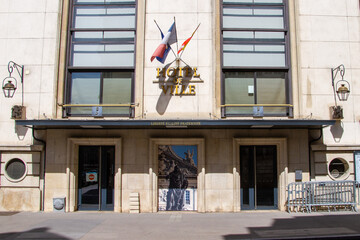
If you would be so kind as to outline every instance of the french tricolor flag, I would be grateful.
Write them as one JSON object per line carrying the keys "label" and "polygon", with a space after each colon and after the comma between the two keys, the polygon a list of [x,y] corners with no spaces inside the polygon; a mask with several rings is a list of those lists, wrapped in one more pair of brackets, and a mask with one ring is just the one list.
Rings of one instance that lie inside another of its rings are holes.
{"label": "french tricolor flag", "polygon": [[170,45],[177,42],[176,29],[175,20],[174,23],[173,23],[168,31],[164,37],[164,35],[160,29],[159,29],[161,33],[162,39],[162,41],[153,54],[151,58],[151,61],[153,61],[155,57],[159,62],[164,63],[166,59],[167,55],[170,50]]}

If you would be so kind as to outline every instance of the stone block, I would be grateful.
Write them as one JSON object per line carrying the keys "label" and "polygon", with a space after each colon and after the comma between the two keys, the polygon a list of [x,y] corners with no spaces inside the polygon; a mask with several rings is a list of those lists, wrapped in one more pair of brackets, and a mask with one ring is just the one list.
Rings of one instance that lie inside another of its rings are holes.
{"label": "stone block", "polygon": [[36,188],[1,188],[0,191],[0,211],[40,211],[40,190]]}

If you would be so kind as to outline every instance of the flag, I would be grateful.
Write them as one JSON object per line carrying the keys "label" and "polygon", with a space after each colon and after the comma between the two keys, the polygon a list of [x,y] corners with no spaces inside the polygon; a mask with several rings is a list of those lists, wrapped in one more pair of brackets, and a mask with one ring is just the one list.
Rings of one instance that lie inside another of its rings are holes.
{"label": "flag", "polygon": [[189,42],[191,40],[192,36],[191,37],[184,41],[182,45],[181,46],[181,47],[178,52],[178,54],[185,49],[185,48]]}
{"label": "flag", "polygon": [[159,62],[164,63],[169,52],[171,47],[169,46],[172,44],[176,42],[177,42],[176,32],[176,28],[175,21],[174,22],[171,26],[165,36],[159,28],[162,37],[162,41],[153,54],[151,58],[151,61],[153,61],[155,57]]}
{"label": "flag", "polygon": [[182,50],[183,52],[189,42],[190,41],[197,30],[199,28],[200,24],[199,24],[197,28],[195,29],[190,38],[186,39],[181,46],[181,47],[178,52],[178,55]]}

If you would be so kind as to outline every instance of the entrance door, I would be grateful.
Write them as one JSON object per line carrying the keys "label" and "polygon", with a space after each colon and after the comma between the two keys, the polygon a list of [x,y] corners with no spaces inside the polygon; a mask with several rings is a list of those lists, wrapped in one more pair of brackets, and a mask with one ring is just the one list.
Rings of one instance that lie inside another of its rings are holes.
{"label": "entrance door", "polygon": [[79,146],[79,171],[78,192],[79,190],[78,199],[78,210],[114,210],[114,201],[113,197],[114,193],[114,173],[115,151],[115,146]]}
{"label": "entrance door", "polygon": [[240,191],[241,197],[241,209],[246,210],[269,209],[277,209],[277,156],[276,152],[277,148],[276,146],[240,146],[240,175],[241,187]]}

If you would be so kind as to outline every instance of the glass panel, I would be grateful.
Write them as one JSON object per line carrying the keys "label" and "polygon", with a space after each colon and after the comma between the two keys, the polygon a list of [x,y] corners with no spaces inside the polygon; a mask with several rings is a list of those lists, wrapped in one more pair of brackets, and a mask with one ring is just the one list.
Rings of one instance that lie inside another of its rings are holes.
{"label": "glass panel", "polygon": [[223,3],[250,3],[259,4],[263,3],[270,4],[279,4],[283,3],[283,0],[223,0]]}
{"label": "glass panel", "polygon": [[223,12],[223,28],[243,28],[266,29],[283,29],[284,27],[283,8],[279,7],[280,8],[263,8],[241,7],[224,7]]}
{"label": "glass panel", "polygon": [[243,209],[273,209],[277,207],[277,167],[276,146],[240,146],[240,173],[241,207]]}
{"label": "glass panel", "polygon": [[270,42],[274,42],[281,43],[285,41],[285,34],[282,32],[266,32],[246,31],[224,31],[223,34],[223,39],[224,41],[243,42],[247,41],[248,42],[258,43],[263,42],[267,43]]}
{"label": "glass panel", "polygon": [[158,171],[159,207],[158,205],[159,211],[197,211],[197,160],[198,153],[196,145],[158,145],[158,164],[159,168]]}
{"label": "glass panel", "polygon": [[81,66],[86,67],[134,67],[134,45],[132,44],[74,44],[72,53],[73,55],[73,62],[72,66],[76,66],[77,67]]}
{"label": "glass panel", "polygon": [[285,51],[285,47],[281,45],[261,45],[263,46],[247,44],[249,45],[237,45],[223,44],[223,65],[226,67],[230,66],[239,67],[286,67]]}
{"label": "glass panel", "polygon": [[[132,72],[105,72],[103,80],[103,104],[131,104],[131,96]],[[129,107],[103,107],[103,114],[129,114]]]}
{"label": "glass panel", "polygon": [[105,7],[97,6],[95,7],[83,6],[81,7],[75,7],[74,28],[86,28],[93,29],[100,28],[104,29],[111,28],[135,28],[135,7]]}
{"label": "glass panel", "polygon": [[78,4],[117,4],[121,3],[126,4],[135,4],[135,0],[76,0],[75,3]]}
{"label": "glass panel", "polygon": [[254,207],[254,147],[248,146],[241,146],[240,149],[240,175],[241,185],[240,183],[241,191],[241,209],[253,209]]}
{"label": "glass panel", "polygon": [[[286,104],[286,88],[285,73],[267,72],[261,72],[257,74],[257,100],[258,104]],[[282,107],[273,107],[269,108],[265,107],[264,110],[264,114],[286,114],[286,108]]]}
{"label": "glass panel", "polygon": [[114,171],[115,149],[113,146],[79,146],[79,181],[78,185],[79,193],[79,210],[113,210],[114,178]]}
{"label": "glass panel", "polygon": [[130,43],[128,42],[134,43],[135,33],[132,31],[123,31],[119,32],[109,31],[111,32],[106,31],[104,32],[75,32],[73,36],[73,42],[77,43],[84,42],[97,42],[101,41],[110,42],[114,42],[118,43],[121,42],[126,43]]}
{"label": "glass panel", "polygon": [[102,180],[101,185],[102,197],[101,206],[102,210],[113,210],[114,204],[113,206],[114,192],[114,171],[115,151],[115,147],[111,146],[102,146],[101,149],[101,169],[102,177],[101,175]]}
{"label": "glass panel", "polygon": [[252,17],[236,16],[224,15],[223,22],[223,27],[226,28],[244,28],[265,29],[282,29],[284,28],[283,19],[282,17]]}
{"label": "glass panel", "polygon": [[100,147],[93,147],[79,146],[79,181],[78,185],[79,193],[79,206],[80,210],[99,210],[99,186],[100,174],[99,169]]}
{"label": "glass panel", "polygon": [[[71,90],[71,104],[100,104],[100,73],[72,73]],[[74,107],[70,109],[72,114],[91,114],[92,111],[91,107]]]}
{"label": "glass panel", "polygon": [[254,47],[254,51],[257,52],[263,52],[261,51],[265,52],[278,53],[285,53],[285,46],[283,45],[255,45]]}
{"label": "glass panel", "polygon": [[256,146],[256,202],[257,208],[266,207],[274,207],[275,203],[274,189],[277,188],[277,178],[276,155],[276,146]]}
{"label": "glass panel", "polygon": [[264,41],[264,40],[273,41],[285,41],[285,36],[284,32],[255,32],[255,39],[260,39]]}
{"label": "glass panel", "polygon": [[22,178],[26,172],[26,168],[25,164],[22,160],[15,158],[16,159],[11,159],[6,165],[6,169],[5,169],[7,176],[14,180],[17,180]]}
{"label": "glass panel", "polygon": [[253,41],[254,37],[254,32],[252,31],[224,31],[223,34],[223,40],[226,41]]}
{"label": "glass panel", "polygon": [[[255,104],[254,93],[254,74],[246,72],[225,72],[225,104]],[[226,114],[252,114],[252,108],[237,107],[231,108],[233,107],[226,107]]]}

